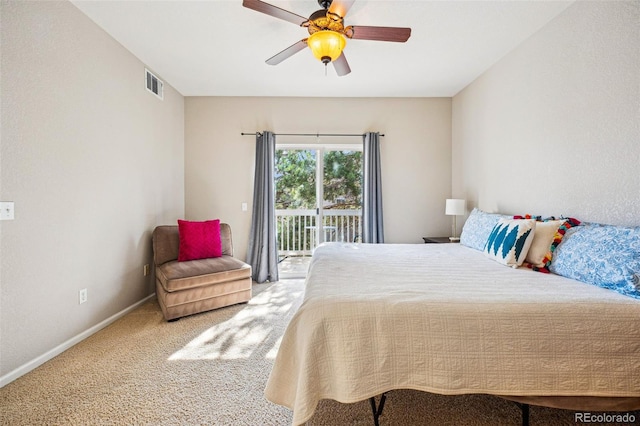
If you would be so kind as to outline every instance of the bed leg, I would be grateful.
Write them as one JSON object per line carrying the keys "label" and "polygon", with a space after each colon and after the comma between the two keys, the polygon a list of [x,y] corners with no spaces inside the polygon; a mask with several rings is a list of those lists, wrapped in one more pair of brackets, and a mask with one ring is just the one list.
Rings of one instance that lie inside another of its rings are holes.
{"label": "bed leg", "polygon": [[383,393],[380,398],[380,402],[376,408],[376,406],[375,397],[370,397],[369,400],[371,405],[374,421],[374,426],[379,426],[379,418],[382,413],[386,399],[386,395],[387,394]]}
{"label": "bed leg", "polygon": [[520,408],[522,412],[522,426],[529,426],[529,422],[530,406],[527,404],[521,403],[517,403],[517,404]]}

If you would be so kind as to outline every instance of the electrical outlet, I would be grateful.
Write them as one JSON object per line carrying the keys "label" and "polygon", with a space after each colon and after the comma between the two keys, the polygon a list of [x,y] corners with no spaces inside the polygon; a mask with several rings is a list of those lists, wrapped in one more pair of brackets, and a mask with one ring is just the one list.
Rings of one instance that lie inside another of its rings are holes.
{"label": "electrical outlet", "polygon": [[143,267],[143,274],[144,276],[148,276],[150,273],[150,266],[149,264],[145,264]]}
{"label": "electrical outlet", "polygon": [[79,292],[79,304],[82,304],[88,301],[88,295],[86,287],[85,289],[81,289]]}

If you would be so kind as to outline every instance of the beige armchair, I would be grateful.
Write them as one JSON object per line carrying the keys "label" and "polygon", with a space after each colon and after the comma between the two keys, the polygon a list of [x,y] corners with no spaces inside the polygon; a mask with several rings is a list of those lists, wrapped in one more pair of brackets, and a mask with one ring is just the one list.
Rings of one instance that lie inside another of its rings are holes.
{"label": "beige armchair", "polygon": [[222,257],[177,262],[180,244],[178,226],[159,226],[154,230],[152,240],[156,281],[156,295],[164,316],[166,320],[174,320],[181,317],[222,307],[250,301],[252,294],[251,266],[233,257],[231,230],[229,224],[221,223],[220,230],[222,245]]}

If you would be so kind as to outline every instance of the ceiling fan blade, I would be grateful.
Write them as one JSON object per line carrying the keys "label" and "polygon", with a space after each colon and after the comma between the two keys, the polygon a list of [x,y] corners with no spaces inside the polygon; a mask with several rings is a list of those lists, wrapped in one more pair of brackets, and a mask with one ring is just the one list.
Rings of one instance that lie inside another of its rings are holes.
{"label": "ceiling fan blade", "polygon": [[351,71],[350,67],[344,54],[344,52],[342,52],[340,56],[334,61],[333,62],[334,67],[338,76],[344,76],[350,73]]}
{"label": "ceiling fan blade", "polygon": [[333,0],[327,12],[332,15],[336,15],[343,19],[355,1],[356,0]]}
{"label": "ceiling fan blade", "polygon": [[397,42],[406,42],[411,34],[411,28],[389,27],[357,26],[351,26],[346,28],[345,29],[345,35],[350,38],[354,39]]}
{"label": "ceiling fan blade", "polygon": [[307,47],[307,39],[303,39],[285,49],[267,60],[266,63],[270,65],[276,65]]}
{"label": "ceiling fan blade", "polygon": [[308,21],[308,18],[304,17],[259,0],[243,0],[243,6],[256,11],[281,19],[295,24],[301,26]]}

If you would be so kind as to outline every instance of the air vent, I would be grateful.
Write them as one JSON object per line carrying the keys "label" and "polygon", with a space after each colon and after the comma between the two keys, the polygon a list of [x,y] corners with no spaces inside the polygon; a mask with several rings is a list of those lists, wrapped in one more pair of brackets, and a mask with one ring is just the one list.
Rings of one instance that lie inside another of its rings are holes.
{"label": "air vent", "polygon": [[147,69],[145,67],[145,71],[146,77],[145,79],[146,83],[146,89],[158,97],[158,98],[163,99],[163,83],[160,79]]}

